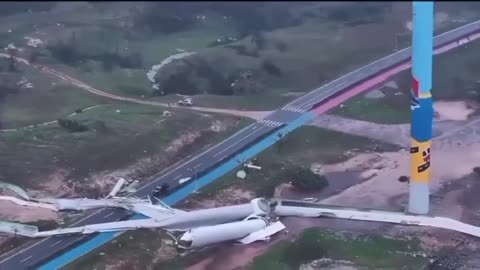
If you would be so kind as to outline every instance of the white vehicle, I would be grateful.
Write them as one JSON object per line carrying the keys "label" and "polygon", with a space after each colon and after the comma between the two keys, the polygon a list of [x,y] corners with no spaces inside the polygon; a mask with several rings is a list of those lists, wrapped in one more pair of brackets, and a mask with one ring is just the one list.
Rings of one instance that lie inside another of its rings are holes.
{"label": "white vehicle", "polygon": [[178,183],[180,184],[180,185],[185,183],[191,180],[193,178],[190,177],[187,177],[179,179]]}
{"label": "white vehicle", "polygon": [[179,105],[186,106],[192,106],[193,104],[192,99],[190,98],[184,98],[183,100],[179,100],[178,103]]}

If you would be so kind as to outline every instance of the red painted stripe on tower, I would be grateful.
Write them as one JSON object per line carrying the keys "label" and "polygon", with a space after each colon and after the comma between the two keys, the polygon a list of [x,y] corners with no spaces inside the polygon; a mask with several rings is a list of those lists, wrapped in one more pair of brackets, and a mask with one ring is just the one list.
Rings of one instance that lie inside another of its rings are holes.
{"label": "red painted stripe on tower", "polygon": [[416,96],[419,97],[419,91],[420,85],[418,80],[413,76],[413,90]]}

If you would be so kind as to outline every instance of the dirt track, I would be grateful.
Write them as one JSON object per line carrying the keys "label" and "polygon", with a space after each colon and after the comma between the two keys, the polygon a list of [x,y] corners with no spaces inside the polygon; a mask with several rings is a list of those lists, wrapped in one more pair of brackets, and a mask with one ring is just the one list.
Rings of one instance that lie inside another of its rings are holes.
{"label": "dirt track", "polygon": [[[226,109],[209,108],[192,106],[193,107],[188,107],[180,106],[174,103],[172,104],[165,103],[134,98],[121,96],[109,93],[95,88],[64,73],[59,72],[43,65],[30,63],[28,60],[18,57],[13,58],[18,62],[27,65],[38,70],[65,81],[91,93],[101,96],[116,100],[130,102],[138,104],[157,106],[168,108],[172,108],[185,109],[203,112],[216,113],[252,118],[257,119],[262,118],[270,112],[268,111],[246,111]],[[8,58],[11,56],[4,53],[0,53],[0,57]]]}

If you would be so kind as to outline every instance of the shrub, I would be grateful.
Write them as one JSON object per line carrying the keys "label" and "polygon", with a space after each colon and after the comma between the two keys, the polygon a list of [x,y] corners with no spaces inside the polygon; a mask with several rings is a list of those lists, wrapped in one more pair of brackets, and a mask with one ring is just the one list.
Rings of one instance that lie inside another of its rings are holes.
{"label": "shrub", "polygon": [[88,127],[82,124],[75,120],[65,119],[58,119],[57,121],[60,126],[73,133],[78,132],[82,132],[87,131],[90,129]]}
{"label": "shrub", "polygon": [[287,176],[291,182],[293,186],[303,191],[319,191],[323,189],[328,186],[328,181],[326,177],[322,175],[315,174],[310,170],[306,168],[300,167],[295,167],[287,170]]}
{"label": "shrub", "polygon": [[480,167],[475,167],[474,169],[473,167],[473,172],[478,175],[480,176]]}
{"label": "shrub", "polygon": [[263,61],[262,66],[265,71],[274,76],[279,77],[283,75],[283,73],[279,67],[275,65],[272,61],[267,59]]}

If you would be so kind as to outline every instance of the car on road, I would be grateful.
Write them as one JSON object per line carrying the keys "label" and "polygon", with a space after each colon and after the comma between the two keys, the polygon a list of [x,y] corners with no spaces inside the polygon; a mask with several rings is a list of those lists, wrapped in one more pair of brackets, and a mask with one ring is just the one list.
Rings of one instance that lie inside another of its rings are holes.
{"label": "car on road", "polygon": [[169,189],[169,184],[165,183],[164,183],[155,187],[152,193],[153,198],[154,197],[157,197],[163,195],[167,193]]}
{"label": "car on road", "polygon": [[185,98],[183,99],[178,101],[178,104],[184,106],[192,106],[193,104],[192,99],[190,98]]}

